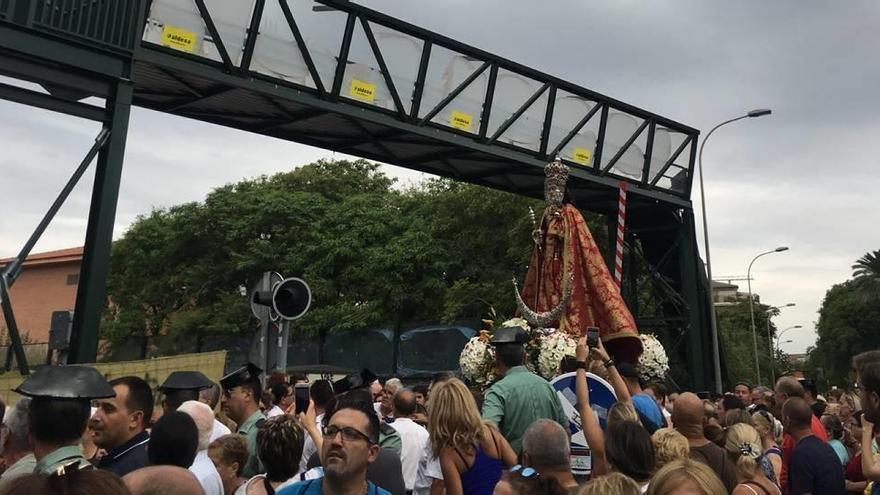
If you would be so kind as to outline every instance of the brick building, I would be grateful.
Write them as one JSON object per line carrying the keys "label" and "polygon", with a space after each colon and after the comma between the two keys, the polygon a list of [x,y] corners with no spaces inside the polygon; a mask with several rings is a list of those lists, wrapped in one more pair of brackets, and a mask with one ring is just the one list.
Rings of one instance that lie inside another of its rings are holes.
{"label": "brick building", "polygon": [[[70,310],[74,309],[79,276],[83,255],[83,247],[66,249],[32,254],[23,263],[21,274],[9,290],[17,323],[28,352],[29,361],[34,357],[45,358],[52,312],[60,310]],[[5,346],[8,342],[8,334],[6,322],[0,317],[1,345]],[[0,260],[0,268],[9,263],[11,258]]]}

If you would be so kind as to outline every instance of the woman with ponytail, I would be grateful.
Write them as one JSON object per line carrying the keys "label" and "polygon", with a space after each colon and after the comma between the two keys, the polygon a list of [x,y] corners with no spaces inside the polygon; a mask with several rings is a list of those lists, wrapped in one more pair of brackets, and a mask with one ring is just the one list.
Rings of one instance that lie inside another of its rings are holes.
{"label": "woman with ponytail", "polygon": [[725,442],[725,449],[736,466],[738,483],[731,495],[780,495],[781,491],[778,486],[767,478],[760,466],[759,461],[763,450],[762,445],[762,440],[756,429],[750,425],[743,423],[732,425],[727,431]]}

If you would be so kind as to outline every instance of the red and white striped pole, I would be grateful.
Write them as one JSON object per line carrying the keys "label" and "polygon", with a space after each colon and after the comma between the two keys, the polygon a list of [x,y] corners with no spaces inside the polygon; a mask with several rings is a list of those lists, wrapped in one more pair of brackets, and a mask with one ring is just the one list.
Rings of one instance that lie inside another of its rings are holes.
{"label": "red and white striped pole", "polygon": [[624,239],[626,212],[626,200],[628,183],[621,180],[619,188],[619,199],[617,223],[617,233],[615,258],[614,279],[618,287],[621,288],[622,278],[622,268],[624,249]]}

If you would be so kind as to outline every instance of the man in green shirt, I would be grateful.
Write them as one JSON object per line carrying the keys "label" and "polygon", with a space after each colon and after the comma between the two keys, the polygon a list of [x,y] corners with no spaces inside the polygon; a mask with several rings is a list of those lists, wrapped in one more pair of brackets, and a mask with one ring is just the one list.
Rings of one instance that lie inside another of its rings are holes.
{"label": "man in green shirt", "polygon": [[22,395],[32,398],[28,413],[29,429],[36,461],[35,473],[49,474],[71,469],[82,469],[91,466],[82,455],[79,443],[87,425],[91,411],[90,400],[114,397],[115,392],[105,378],[95,369],[83,366],[45,366],[31,375],[14,391]]}
{"label": "man in green shirt", "polygon": [[522,449],[522,438],[529,426],[538,419],[551,419],[567,429],[569,423],[555,390],[546,380],[528,370],[525,365],[524,343],[528,341],[528,336],[525,331],[518,327],[497,329],[490,342],[496,349],[496,364],[504,377],[489,388],[485,394],[482,415],[483,419],[495,423],[518,455]]}
{"label": "man in green shirt", "polygon": [[259,407],[262,388],[259,376],[263,371],[255,365],[248,363],[247,365],[227,375],[220,380],[223,391],[221,402],[221,408],[228,417],[238,425],[237,433],[246,436],[249,454],[248,459],[243,469],[243,475],[249,478],[265,471],[257,455],[257,432],[266,419]]}

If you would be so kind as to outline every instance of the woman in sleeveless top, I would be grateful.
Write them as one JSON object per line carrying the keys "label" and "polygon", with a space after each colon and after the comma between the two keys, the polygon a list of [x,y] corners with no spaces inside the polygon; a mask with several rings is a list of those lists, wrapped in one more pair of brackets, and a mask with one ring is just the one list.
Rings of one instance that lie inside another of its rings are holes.
{"label": "woman in sleeveless top", "polygon": [[736,466],[737,479],[739,483],[733,490],[732,495],[782,495],[779,487],[767,478],[760,466],[759,462],[763,449],[760,436],[755,428],[748,424],[740,423],[728,428],[725,440],[725,449]]}
{"label": "woman in sleeveless top", "polygon": [[495,485],[501,477],[503,467],[516,464],[516,455],[507,441],[494,426],[483,422],[470,390],[457,378],[433,386],[428,404],[428,425],[432,446],[432,455],[440,460],[447,495],[491,495]]}

